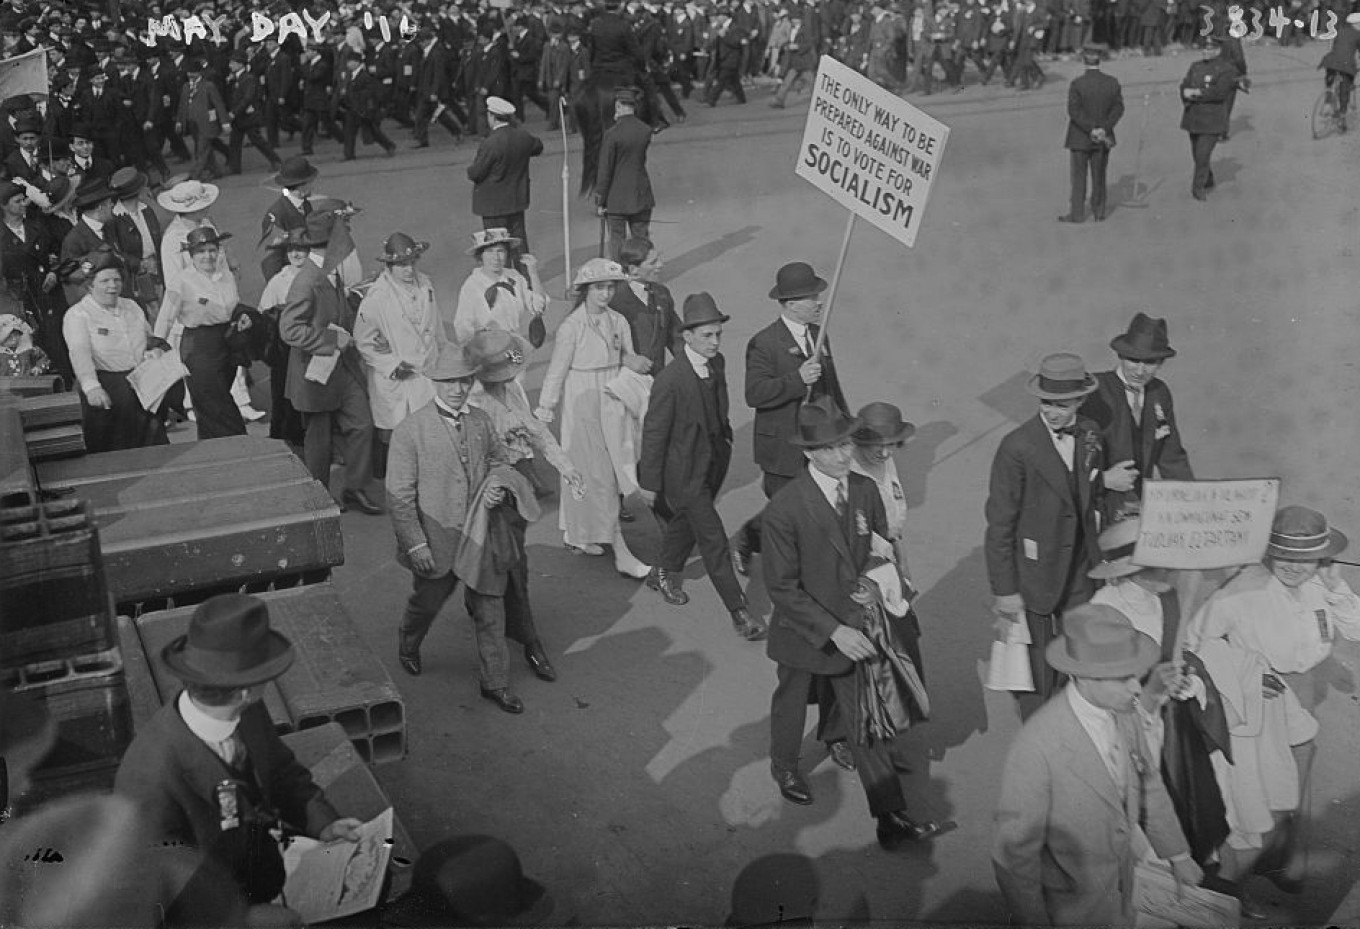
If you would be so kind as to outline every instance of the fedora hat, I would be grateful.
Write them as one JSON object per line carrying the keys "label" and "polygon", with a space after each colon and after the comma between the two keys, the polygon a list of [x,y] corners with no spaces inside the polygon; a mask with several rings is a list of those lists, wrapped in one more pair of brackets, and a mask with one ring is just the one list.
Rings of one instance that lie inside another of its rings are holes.
{"label": "fedora hat", "polygon": [[1101,532],[1098,538],[1102,559],[1101,563],[1088,570],[1088,578],[1106,580],[1134,575],[1142,571],[1144,567],[1132,564],[1132,556],[1139,535],[1141,523],[1139,518],[1133,517],[1115,521]]}
{"label": "fedora hat", "polygon": [[603,258],[593,258],[586,261],[578,270],[573,281],[573,289],[579,289],[594,283],[613,281],[618,282],[626,281],[627,277],[621,265],[615,261]]}
{"label": "fedora hat", "polygon": [[157,203],[172,213],[189,213],[210,207],[216,200],[219,193],[218,185],[192,180],[185,180],[157,194]]}
{"label": "fedora hat", "polygon": [[467,352],[470,362],[476,366],[476,378],[484,383],[500,383],[513,380],[523,369],[531,350],[528,342],[516,334],[496,329],[485,329],[476,333],[467,345]]}
{"label": "fedora hat", "polygon": [[1139,311],[1130,322],[1127,331],[1111,340],[1110,346],[1120,357],[1138,361],[1160,361],[1178,354],[1169,346],[1167,324],[1165,318],[1152,318]]}
{"label": "fedora hat", "polygon": [[681,329],[686,330],[700,326],[715,323],[727,323],[731,317],[721,313],[713,297],[707,291],[686,296],[683,305],[683,318]]}
{"label": "fedora hat", "polygon": [[186,237],[186,241],[181,244],[181,250],[192,254],[196,250],[209,245],[216,245],[225,240],[232,237],[230,233],[220,233],[215,229],[209,226],[201,226],[190,231]]}
{"label": "fedora hat", "polygon": [[1278,510],[1273,522],[1266,553],[1268,557],[1278,560],[1291,561],[1318,561],[1332,558],[1348,546],[1348,537],[1339,530],[1330,527],[1325,516],[1317,511],[1301,506],[1287,506]]}
{"label": "fedora hat", "polygon": [[487,229],[476,231],[472,234],[473,244],[465,253],[471,255],[478,255],[482,250],[497,245],[506,245],[508,249],[516,247],[522,242],[519,238],[511,236],[507,228],[501,227],[494,227]]}
{"label": "fedora hat", "polygon": [[264,600],[244,594],[223,594],[207,599],[195,609],[186,634],[178,637],[165,646],[160,656],[171,672],[186,682],[213,687],[246,687],[267,682],[283,674],[294,660],[294,651],[288,639],[270,628],[268,610]]}
{"label": "fedora hat", "polygon": [[473,377],[477,372],[477,364],[470,356],[465,347],[456,343],[447,343],[442,346],[434,363],[425,368],[422,373],[432,381],[450,381]]}
{"label": "fedora hat", "polygon": [[31,133],[41,135],[43,130],[43,124],[42,119],[35,114],[26,114],[16,119],[14,129],[16,137],[25,133]]}
{"label": "fedora hat", "polygon": [[429,248],[430,242],[417,242],[404,232],[397,231],[388,236],[383,245],[383,254],[377,256],[377,260],[386,264],[398,264],[411,262],[415,260]]}
{"label": "fedora hat", "polygon": [[834,445],[850,437],[861,425],[859,420],[846,415],[826,398],[819,398],[799,408],[797,415],[796,432],[788,439],[793,445],[810,449]]}
{"label": "fedora hat", "polygon": [[872,402],[861,408],[856,417],[860,422],[860,427],[853,434],[854,441],[861,445],[894,444],[904,441],[912,436],[916,430],[914,424],[904,421],[900,409],[896,406],[886,402]]}
{"label": "fedora hat", "polygon": [[113,191],[109,188],[107,179],[100,177],[85,179],[78,188],[74,203],[75,207],[80,210],[93,208],[114,197]]}
{"label": "fedora hat", "polygon": [[301,243],[310,248],[322,248],[328,245],[336,222],[336,213],[331,210],[315,210],[306,216],[305,230]]}
{"label": "fedora hat", "polygon": [[776,283],[769,293],[770,298],[776,300],[790,300],[814,296],[825,291],[829,285],[826,280],[816,275],[811,266],[804,262],[792,262],[781,267],[776,274]]}
{"label": "fedora hat", "polygon": [[313,180],[319,175],[319,171],[303,156],[293,156],[284,161],[273,180],[276,185],[286,188],[293,188],[301,186]]}
{"label": "fedora hat", "polygon": [[554,901],[543,885],[527,877],[513,848],[501,840],[486,835],[466,835],[437,842],[422,852],[413,870],[410,891],[394,904],[397,925],[424,926],[526,927],[544,925],[553,913]]}
{"label": "fedora hat", "polygon": [[149,179],[146,174],[132,167],[125,167],[119,169],[112,174],[109,180],[110,187],[114,195],[120,199],[129,199],[142,190]]}
{"label": "fedora hat", "polygon": [[1045,655],[1049,665],[1062,673],[1085,678],[1120,678],[1142,675],[1156,663],[1160,655],[1159,646],[1151,637],[1136,630],[1129,619],[1120,611],[1107,605],[1087,603],[1063,612],[1063,633],[1048,644]]}
{"label": "fedora hat", "polygon": [[1083,397],[1097,390],[1097,381],[1087,371],[1083,361],[1078,355],[1071,353],[1056,353],[1045,356],[1042,360],[1038,372],[1030,378],[1025,387],[1030,394],[1045,400],[1069,400]]}

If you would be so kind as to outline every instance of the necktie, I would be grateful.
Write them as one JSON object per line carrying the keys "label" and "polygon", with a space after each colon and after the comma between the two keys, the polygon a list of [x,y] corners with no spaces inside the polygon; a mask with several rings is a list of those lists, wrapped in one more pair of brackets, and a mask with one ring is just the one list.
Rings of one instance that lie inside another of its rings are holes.
{"label": "necktie", "polygon": [[305,218],[307,216],[313,211],[309,199],[303,199],[301,204],[300,211]]}
{"label": "necktie", "polygon": [[837,482],[834,507],[838,516],[844,516],[846,510],[847,500],[844,480]]}
{"label": "necktie", "polygon": [[235,768],[240,768],[245,762],[247,753],[245,745],[237,728],[226,740],[218,743],[219,752],[228,765]]}
{"label": "necktie", "polygon": [[1144,390],[1125,383],[1125,388],[1128,394],[1132,414],[1135,422],[1141,422],[1141,417],[1144,401]]}

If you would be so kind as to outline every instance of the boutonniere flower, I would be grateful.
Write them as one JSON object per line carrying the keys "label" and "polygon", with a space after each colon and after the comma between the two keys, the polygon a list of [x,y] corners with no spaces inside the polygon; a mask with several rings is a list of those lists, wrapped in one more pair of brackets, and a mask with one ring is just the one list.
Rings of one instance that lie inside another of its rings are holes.
{"label": "boutonniere flower", "polygon": [[1171,434],[1171,430],[1169,426],[1164,424],[1158,426],[1154,434],[1154,440],[1161,440],[1166,438]]}
{"label": "boutonniere flower", "polygon": [[788,353],[793,356],[798,357],[803,357],[803,351],[799,347],[795,346],[787,349]]}
{"label": "boutonniere flower", "polygon": [[1161,403],[1154,403],[1153,409],[1156,422],[1161,425],[1166,425],[1168,421]]}
{"label": "boutonniere flower", "polygon": [[856,510],[855,515],[856,534],[860,536],[868,536],[870,531],[867,519],[863,511]]}

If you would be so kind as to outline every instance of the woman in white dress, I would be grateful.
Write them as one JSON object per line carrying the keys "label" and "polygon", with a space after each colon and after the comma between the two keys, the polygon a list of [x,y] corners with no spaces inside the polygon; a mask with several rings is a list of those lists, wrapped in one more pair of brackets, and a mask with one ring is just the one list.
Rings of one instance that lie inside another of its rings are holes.
{"label": "woman in white dress", "polygon": [[468,251],[479,262],[461,288],[453,322],[454,340],[466,345],[478,331],[490,328],[523,335],[529,318],[543,314],[549,300],[537,273],[537,259],[527,253],[522,259],[529,276],[528,281],[518,270],[508,266],[509,249],[521,243],[504,228],[492,228],[473,233],[473,246]]}
{"label": "woman in white dress", "polygon": [[425,367],[433,363],[446,341],[431,279],[416,268],[416,262],[429,246],[429,242],[417,242],[401,231],[389,235],[377,260],[387,266],[368,288],[359,307],[354,328],[355,343],[365,363],[370,406],[375,428],[374,477],[385,478],[387,455],[392,431],[412,412],[430,402],[435,396],[433,384],[422,372]]}
{"label": "woman in white dress", "polygon": [[612,260],[598,258],[586,261],[575,277],[576,306],[557,330],[552,359],[541,390],[536,417],[544,422],[553,422],[555,408],[562,402],[561,445],[585,480],[585,494],[570,494],[564,477],[558,519],[568,548],[580,554],[601,555],[605,544],[613,545],[616,569],[627,576],[642,579],[651,571],[627,549],[619,524],[619,497],[634,492],[637,452],[622,404],[605,393],[604,387],[626,366],[640,374],[646,360],[634,352],[629,324],[623,316],[607,307],[618,283],[627,280],[621,266]]}

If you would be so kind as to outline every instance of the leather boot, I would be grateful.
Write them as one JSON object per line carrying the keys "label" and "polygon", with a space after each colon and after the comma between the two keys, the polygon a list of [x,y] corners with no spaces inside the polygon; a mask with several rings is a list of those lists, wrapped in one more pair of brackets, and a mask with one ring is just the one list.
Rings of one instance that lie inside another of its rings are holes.
{"label": "leather boot", "polygon": [[646,580],[646,587],[658,591],[666,602],[673,605],[686,605],[689,601],[689,596],[681,589],[680,582],[664,569],[659,567],[653,567]]}

